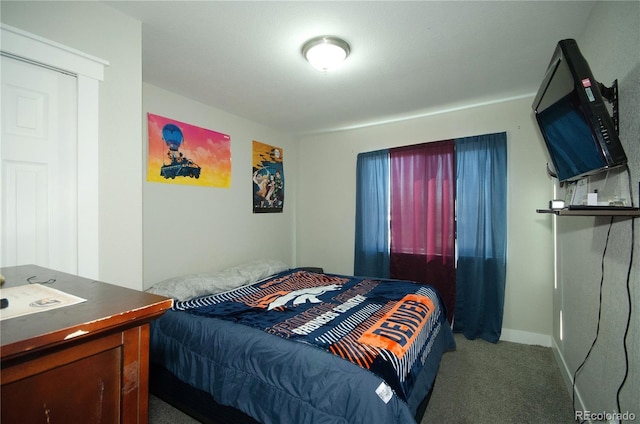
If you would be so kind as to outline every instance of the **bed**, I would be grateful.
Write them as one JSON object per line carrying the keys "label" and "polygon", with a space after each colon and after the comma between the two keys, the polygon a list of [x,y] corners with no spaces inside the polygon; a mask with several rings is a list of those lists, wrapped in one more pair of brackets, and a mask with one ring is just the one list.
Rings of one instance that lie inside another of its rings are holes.
{"label": "bed", "polygon": [[413,423],[420,421],[434,384],[441,357],[445,351],[456,349],[453,336],[437,292],[431,286],[407,281],[375,279],[324,273],[319,269],[298,268],[290,269],[276,261],[258,261],[213,274],[200,274],[170,279],[153,286],[149,291],[175,298],[173,308],[151,324],[150,357],[150,392],[203,422],[264,423]]}

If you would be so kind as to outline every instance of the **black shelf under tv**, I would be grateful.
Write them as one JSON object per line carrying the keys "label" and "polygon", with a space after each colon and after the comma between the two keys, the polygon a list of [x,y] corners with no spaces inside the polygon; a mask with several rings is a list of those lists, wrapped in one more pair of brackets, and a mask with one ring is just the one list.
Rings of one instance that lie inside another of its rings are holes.
{"label": "black shelf under tv", "polygon": [[549,213],[561,216],[617,216],[640,217],[640,208],[620,208],[613,207],[609,208],[604,208],[592,209],[588,208],[582,209],[571,209],[567,208],[559,209],[537,209],[536,213]]}

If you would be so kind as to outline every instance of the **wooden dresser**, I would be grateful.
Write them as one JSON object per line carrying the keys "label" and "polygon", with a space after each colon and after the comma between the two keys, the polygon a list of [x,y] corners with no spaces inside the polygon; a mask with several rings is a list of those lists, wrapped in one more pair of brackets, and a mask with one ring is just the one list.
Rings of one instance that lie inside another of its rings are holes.
{"label": "wooden dresser", "polygon": [[149,323],[172,305],[172,300],[164,297],[100,282],[36,266],[27,266],[1,268],[0,273],[7,279],[2,289],[37,282],[47,282],[46,286],[83,298],[85,302],[61,308],[0,320],[0,397],[0,421],[4,424],[21,423],[148,423]]}

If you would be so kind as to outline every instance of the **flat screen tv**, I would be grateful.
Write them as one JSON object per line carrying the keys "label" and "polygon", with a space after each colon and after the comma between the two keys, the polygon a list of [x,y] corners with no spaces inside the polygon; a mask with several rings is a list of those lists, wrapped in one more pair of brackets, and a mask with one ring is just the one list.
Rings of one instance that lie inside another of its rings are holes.
{"label": "flat screen tv", "polygon": [[588,63],[581,53],[575,40],[566,38],[558,43],[532,106],[557,176],[560,181],[574,181],[584,177],[626,164],[627,158],[619,139],[616,126],[603,97],[603,92],[609,101],[617,103],[617,83],[610,89],[595,81]]}

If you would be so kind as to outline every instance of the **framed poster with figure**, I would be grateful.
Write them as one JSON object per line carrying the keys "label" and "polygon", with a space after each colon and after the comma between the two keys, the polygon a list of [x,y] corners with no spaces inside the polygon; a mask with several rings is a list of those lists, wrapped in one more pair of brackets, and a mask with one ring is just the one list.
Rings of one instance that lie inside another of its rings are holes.
{"label": "framed poster with figure", "polygon": [[281,148],[265,144],[254,140],[253,143],[253,164],[252,169],[253,191],[253,213],[275,213],[282,212],[284,203],[285,183],[283,165],[283,152]]}

